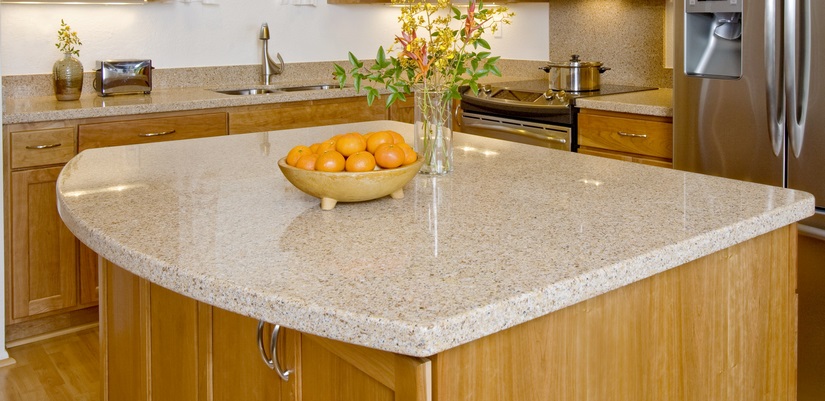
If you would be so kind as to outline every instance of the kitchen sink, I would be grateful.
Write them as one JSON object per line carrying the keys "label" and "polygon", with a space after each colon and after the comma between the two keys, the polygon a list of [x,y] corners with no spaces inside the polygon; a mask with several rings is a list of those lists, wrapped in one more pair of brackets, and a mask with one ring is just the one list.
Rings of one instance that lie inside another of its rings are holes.
{"label": "kitchen sink", "polygon": [[289,87],[279,88],[278,90],[286,92],[308,91],[317,90],[323,90],[336,89],[340,87],[338,85],[326,84],[320,85],[311,85],[305,86]]}
{"label": "kitchen sink", "polygon": [[230,95],[259,95],[289,92],[314,91],[317,90],[326,90],[339,88],[339,86],[335,84],[321,84],[317,85],[311,85],[279,88],[275,89],[259,88],[238,89],[226,90],[214,90],[214,92]]}
{"label": "kitchen sink", "polygon": [[252,88],[250,89],[245,89],[223,90],[215,90],[215,92],[224,94],[233,95],[258,95],[275,93],[279,92],[277,90],[267,89],[258,89]]}

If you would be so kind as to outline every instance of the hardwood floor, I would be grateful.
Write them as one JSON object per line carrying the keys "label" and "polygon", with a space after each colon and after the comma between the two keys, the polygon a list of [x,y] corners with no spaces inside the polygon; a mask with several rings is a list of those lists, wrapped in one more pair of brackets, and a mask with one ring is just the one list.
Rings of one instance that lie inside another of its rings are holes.
{"label": "hardwood floor", "polygon": [[18,362],[12,365],[0,368],[0,400],[9,401],[30,401],[75,400],[96,401],[100,399],[99,360],[99,348],[98,331],[96,327],[78,332],[9,349],[9,354]]}

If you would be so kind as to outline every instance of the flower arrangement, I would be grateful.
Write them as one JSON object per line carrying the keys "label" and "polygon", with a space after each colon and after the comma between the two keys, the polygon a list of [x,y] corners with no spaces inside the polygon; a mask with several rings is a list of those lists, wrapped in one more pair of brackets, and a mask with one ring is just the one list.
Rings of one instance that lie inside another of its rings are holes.
{"label": "flower arrangement", "polygon": [[79,50],[74,47],[76,45],[82,45],[76,32],[71,30],[71,27],[65,23],[66,22],[61,18],[61,26],[57,33],[58,33],[58,41],[55,45],[60,52],[72,54],[79,57]]}
{"label": "flower arrangement", "polygon": [[[387,107],[397,100],[405,101],[415,86],[425,91],[446,90],[451,98],[460,99],[459,86],[468,85],[473,91],[478,91],[477,80],[489,74],[502,76],[495,64],[499,57],[492,57],[489,51],[478,51],[479,47],[490,51],[490,45],[481,35],[489,28],[494,33],[498,28],[496,22],[510,24],[513,14],[505,7],[485,8],[483,2],[470,0],[464,14],[448,0],[439,0],[435,4],[420,0],[393,0],[394,4],[402,4],[401,13],[398,19],[401,24],[401,34],[396,36],[388,55],[383,46],[378,49],[375,63],[368,67],[350,52],[348,58],[353,67],[348,71],[338,64],[334,65],[334,75],[341,86],[345,85],[347,78],[351,77],[357,92],[361,90],[363,80],[382,85],[390,92],[386,102]],[[369,105],[379,96],[379,90],[375,86],[365,85]],[[457,27],[450,27],[455,20]]]}
{"label": "flower arrangement", "polygon": [[[424,161],[420,171],[427,174],[445,174],[452,170],[452,133],[451,120],[452,100],[461,98],[459,87],[466,86],[478,93],[477,80],[490,74],[502,76],[495,64],[499,57],[491,57],[489,44],[481,35],[488,29],[495,33],[499,22],[509,25],[514,14],[505,7],[485,8],[482,1],[469,0],[465,14],[449,0],[438,0],[435,4],[422,0],[393,0],[394,4],[402,5],[400,16],[401,34],[396,36],[388,53],[380,46],[374,63],[368,67],[349,51],[350,71],[335,63],[333,73],[342,88],[350,77],[357,92],[361,91],[363,81],[381,85],[389,91],[385,107],[389,107],[397,100],[406,101],[406,95],[415,93],[414,143],[416,152],[420,154]],[[369,105],[379,96],[379,89],[372,85],[364,85]]]}

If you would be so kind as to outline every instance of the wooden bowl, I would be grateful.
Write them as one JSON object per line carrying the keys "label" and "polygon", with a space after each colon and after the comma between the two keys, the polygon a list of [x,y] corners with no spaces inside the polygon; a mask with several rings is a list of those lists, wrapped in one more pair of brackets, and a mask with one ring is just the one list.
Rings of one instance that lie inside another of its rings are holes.
{"label": "wooden bowl", "polygon": [[365,172],[333,172],[311,171],[289,166],[284,157],[278,161],[278,165],[287,180],[304,193],[321,199],[321,207],[324,211],[333,209],[338,202],[358,202],[376,199],[389,195],[396,200],[404,197],[403,188],[418,172],[423,162],[420,156],[417,161],[409,165],[391,169],[376,170]]}

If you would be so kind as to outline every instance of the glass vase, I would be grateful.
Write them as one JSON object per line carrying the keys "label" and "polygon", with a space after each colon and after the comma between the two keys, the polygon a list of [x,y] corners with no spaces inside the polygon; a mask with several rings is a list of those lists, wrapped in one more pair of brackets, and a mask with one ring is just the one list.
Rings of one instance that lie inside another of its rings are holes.
{"label": "glass vase", "polygon": [[453,169],[452,140],[452,119],[451,108],[452,100],[448,91],[438,91],[416,90],[414,96],[414,149],[424,161],[420,173],[440,175],[448,173]]}
{"label": "glass vase", "polygon": [[77,58],[73,57],[71,53],[64,53],[64,58],[56,61],[53,67],[53,80],[56,99],[60,101],[76,100],[80,98],[83,82],[83,67],[81,63]]}

